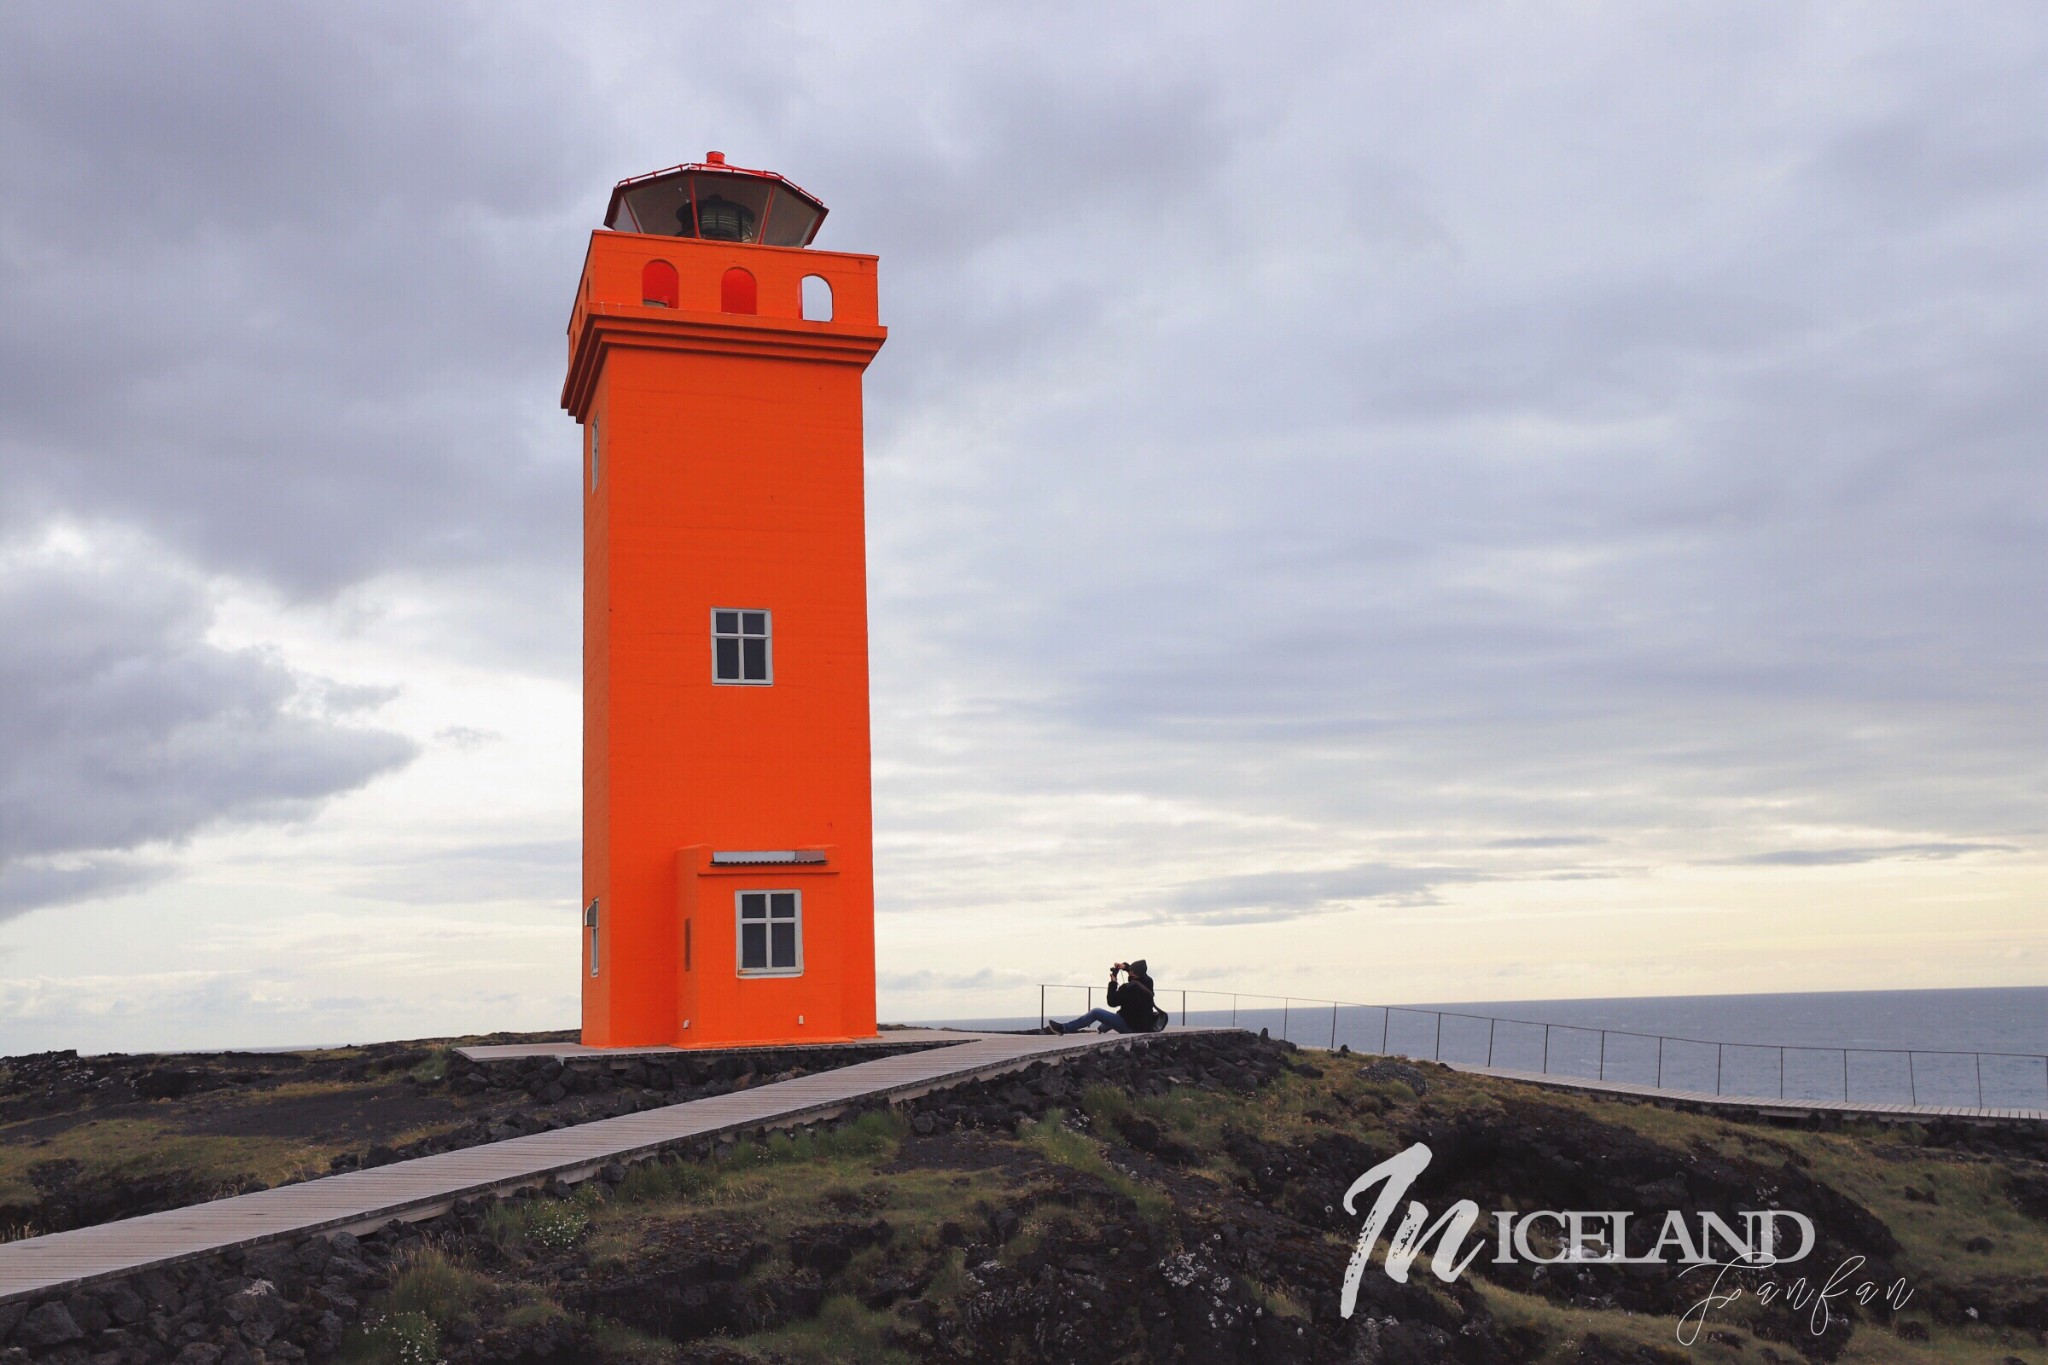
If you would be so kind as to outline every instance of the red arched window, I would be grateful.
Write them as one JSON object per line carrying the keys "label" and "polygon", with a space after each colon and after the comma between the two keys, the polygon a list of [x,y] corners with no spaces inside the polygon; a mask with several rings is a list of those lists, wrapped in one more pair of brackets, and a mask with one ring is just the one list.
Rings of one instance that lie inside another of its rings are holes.
{"label": "red arched window", "polygon": [[757,284],[754,276],[744,268],[732,267],[723,274],[721,288],[721,307],[723,312],[749,315],[757,313]]}
{"label": "red arched window", "polygon": [[656,259],[648,262],[643,269],[642,284],[643,304],[673,308],[679,306],[679,283],[676,269],[666,261]]}

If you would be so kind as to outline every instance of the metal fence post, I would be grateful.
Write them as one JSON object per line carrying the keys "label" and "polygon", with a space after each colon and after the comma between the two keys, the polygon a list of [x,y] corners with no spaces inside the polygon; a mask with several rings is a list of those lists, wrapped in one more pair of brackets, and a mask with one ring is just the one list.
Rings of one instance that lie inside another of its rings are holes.
{"label": "metal fence post", "polygon": [[1662,1058],[1664,1037],[1660,1035],[1657,1040],[1657,1062],[1656,1083],[1658,1088],[1662,1088]]}
{"label": "metal fence post", "polygon": [[1911,1103],[1917,1105],[1917,1082],[1915,1074],[1914,1053],[1909,1050],[1907,1054],[1909,1067],[1909,1098]]}
{"label": "metal fence post", "polygon": [[1780,1045],[1779,1050],[1780,1069],[1778,1096],[1782,1101],[1784,1097],[1785,1087],[1785,1048]]}
{"label": "metal fence post", "polygon": [[1291,1010],[1291,998],[1283,998],[1283,1024],[1281,1036],[1283,1040],[1287,1039]]}
{"label": "metal fence post", "polygon": [[1548,1057],[1550,1046],[1551,1025],[1547,1023],[1544,1026],[1544,1038],[1542,1068],[1543,1075],[1548,1073]]}
{"label": "metal fence post", "polygon": [[1972,1055],[1975,1067],[1977,1098],[1977,1106],[1980,1108],[1984,1107],[1981,1062],[1981,1053],[1977,1053]]}
{"label": "metal fence post", "polygon": [[1843,1099],[1845,1103],[1849,1101],[1849,1074],[1848,1049],[1842,1049],[1844,1095]]}
{"label": "metal fence post", "polygon": [[1182,988],[1181,995],[1182,999],[1181,1022],[1183,1027],[1188,1027],[1187,991]]}
{"label": "metal fence post", "polygon": [[1597,1079],[1604,1080],[1604,1058],[1607,1035],[1607,1030],[1600,1030],[1599,1057]]}
{"label": "metal fence post", "polygon": [[1490,1069],[1493,1065],[1495,1030],[1498,1020],[1489,1017],[1489,1034],[1487,1056],[1487,1065]]}
{"label": "metal fence post", "polygon": [[1233,1029],[1237,1027],[1238,1003],[1238,997],[1234,992],[1231,997],[1232,1001],[1231,1014],[1231,1025]]}
{"label": "metal fence post", "polygon": [[1716,1095],[1721,1094],[1722,1082],[1722,1073],[1724,1045],[1717,1042]]}
{"label": "metal fence post", "polygon": [[[1382,1045],[1380,1055],[1386,1055],[1388,1047],[1391,1012],[1391,1007],[1383,1007],[1383,1030]],[[2044,1078],[2048,1078],[2048,1072],[2044,1072]]]}
{"label": "metal fence post", "polygon": [[1040,1029],[1044,1028],[1047,1022],[1046,1005],[1046,985],[1040,984]]}
{"label": "metal fence post", "polygon": [[1333,1001],[1332,1008],[1332,1017],[1329,1050],[1336,1051],[1336,1041],[1338,1006]]}
{"label": "metal fence post", "polygon": [[1436,1023],[1435,1040],[1433,1046],[1432,1060],[1440,1060],[1442,1020],[1443,1016],[1440,1010],[1436,1014]]}

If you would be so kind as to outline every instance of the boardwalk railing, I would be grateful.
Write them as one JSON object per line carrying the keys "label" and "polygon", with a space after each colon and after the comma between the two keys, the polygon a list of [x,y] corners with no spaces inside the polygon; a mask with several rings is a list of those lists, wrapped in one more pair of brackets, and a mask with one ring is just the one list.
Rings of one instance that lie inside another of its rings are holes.
{"label": "boardwalk railing", "polygon": [[[1376,1005],[1303,997],[1172,989],[1160,992],[1159,1004],[1176,1012],[1171,1027],[1223,1025],[1263,1029],[1300,1045],[1372,1052],[1743,1097],[1923,1104],[2018,1106],[2048,1102],[2048,1055],[2004,1052],[1733,1042],[1416,1007]],[[1097,987],[1048,982],[1040,986],[1040,1022],[1079,999],[1082,1013],[1096,1004]]]}

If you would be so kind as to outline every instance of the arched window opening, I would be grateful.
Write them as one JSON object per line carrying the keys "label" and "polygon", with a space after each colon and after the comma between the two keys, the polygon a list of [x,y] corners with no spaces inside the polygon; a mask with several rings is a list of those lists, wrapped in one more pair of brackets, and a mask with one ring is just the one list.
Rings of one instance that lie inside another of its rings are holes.
{"label": "arched window opening", "polygon": [[810,275],[804,277],[801,283],[802,295],[801,315],[803,319],[830,322],[833,317],[833,297],[830,283],[820,276]]}
{"label": "arched window opening", "polygon": [[757,283],[755,277],[742,267],[731,267],[723,274],[721,285],[721,308],[724,313],[753,315],[757,313]]}
{"label": "arched window opening", "polygon": [[676,269],[668,262],[656,259],[648,262],[643,268],[642,283],[642,300],[644,305],[674,308],[679,305],[679,283]]}

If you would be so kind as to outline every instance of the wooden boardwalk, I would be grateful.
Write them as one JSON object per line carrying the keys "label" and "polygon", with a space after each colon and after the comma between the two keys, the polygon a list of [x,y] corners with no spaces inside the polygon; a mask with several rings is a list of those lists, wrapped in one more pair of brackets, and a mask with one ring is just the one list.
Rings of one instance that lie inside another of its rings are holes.
{"label": "wooden boardwalk", "polygon": [[1457,1071],[1592,1094],[1659,1100],[1735,1109],[1770,1117],[1809,1117],[1819,1115],[1868,1118],[1896,1122],[1948,1118],[1976,1121],[2048,1122],[2048,1109],[2000,1108],[1753,1097],[1661,1088],[1653,1086],[1548,1073],[1536,1073],[1461,1063],[1444,1063]]}
{"label": "wooden boardwalk", "polygon": [[1020,1069],[1039,1059],[1090,1048],[1132,1046],[1163,1035],[1080,1035],[1058,1036],[946,1033],[933,1036],[958,1041],[703,1099],[90,1227],[0,1244],[0,1301],[48,1293],[225,1250],[320,1232],[368,1232],[394,1219],[410,1222],[443,1213],[459,1199],[509,1192],[559,1178],[572,1184],[596,1174],[607,1163],[649,1155],[672,1143],[826,1118],[861,1100],[909,1098],[973,1078]]}

